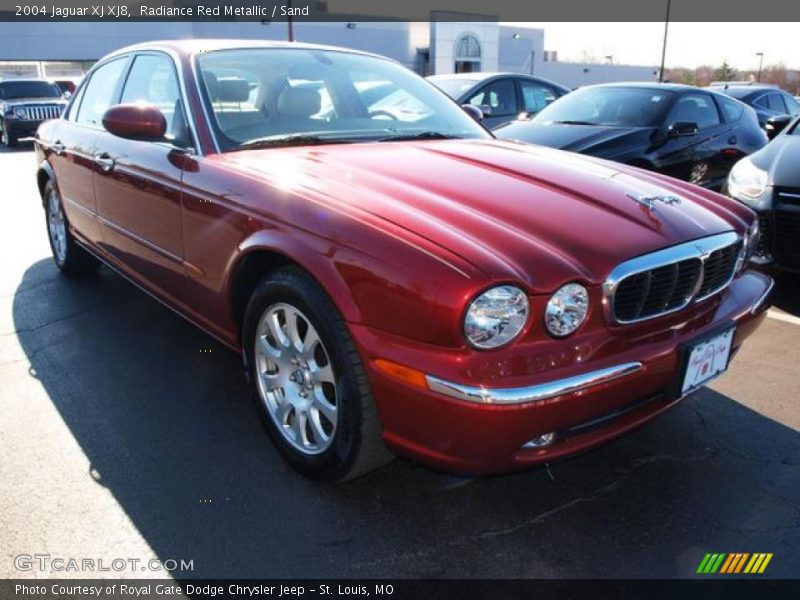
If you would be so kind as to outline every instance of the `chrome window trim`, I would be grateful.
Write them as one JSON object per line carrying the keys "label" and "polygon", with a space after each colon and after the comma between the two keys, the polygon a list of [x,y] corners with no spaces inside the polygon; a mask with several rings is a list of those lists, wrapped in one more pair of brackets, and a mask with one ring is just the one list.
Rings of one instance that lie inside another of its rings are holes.
{"label": "chrome window trim", "polygon": [[506,405],[515,405],[536,402],[568,394],[572,394],[592,386],[608,383],[639,371],[643,366],[641,362],[634,361],[566,378],[529,386],[513,388],[489,388],[458,384],[426,374],[426,380],[430,390],[459,400],[483,404]]}
{"label": "chrome window trim", "polygon": [[[694,303],[704,300],[720,292],[729,285],[736,273],[735,268],[726,282],[704,296],[697,296],[703,282],[705,271],[705,262],[712,252],[734,244],[743,238],[731,230],[724,233],[693,240],[633,258],[623,262],[613,269],[602,286],[603,300],[607,315],[612,321],[621,324],[637,323],[665,316],[679,311]],[[630,320],[616,319],[613,305],[616,292],[621,282],[634,275],[683,261],[692,259],[701,260],[701,271],[695,286],[682,305],[657,314]]]}
{"label": "chrome window trim", "polygon": [[190,55],[189,59],[195,86],[196,93],[198,94],[198,99],[201,106],[205,121],[206,126],[210,135],[214,149],[217,154],[222,153],[217,139],[215,130],[212,123],[200,85],[200,80],[198,76],[197,59],[198,52],[195,52]]}

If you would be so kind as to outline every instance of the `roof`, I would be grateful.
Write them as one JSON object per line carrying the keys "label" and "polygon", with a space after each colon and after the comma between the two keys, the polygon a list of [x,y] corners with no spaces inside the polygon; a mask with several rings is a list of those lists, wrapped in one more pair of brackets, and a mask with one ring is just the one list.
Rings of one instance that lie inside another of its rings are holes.
{"label": "roof", "polygon": [[777,86],[765,84],[753,85],[734,85],[728,84],[726,85],[714,85],[709,88],[736,98],[744,98],[752,94],[768,91],[781,91]]}
{"label": "roof", "polygon": [[684,84],[665,82],[645,82],[640,81],[636,82],[617,82],[589,85],[585,86],[586,88],[591,87],[613,87],[636,88],[658,90],[663,90],[679,92],[700,89],[695,86]]}

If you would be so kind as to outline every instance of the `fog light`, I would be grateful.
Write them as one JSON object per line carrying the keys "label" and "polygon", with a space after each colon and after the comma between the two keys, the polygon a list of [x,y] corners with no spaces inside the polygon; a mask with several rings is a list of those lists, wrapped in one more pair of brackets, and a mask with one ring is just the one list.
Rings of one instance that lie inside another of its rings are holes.
{"label": "fog light", "polygon": [[527,442],[523,446],[523,448],[541,448],[546,447],[552,444],[555,440],[556,436],[555,432],[549,432],[533,439]]}

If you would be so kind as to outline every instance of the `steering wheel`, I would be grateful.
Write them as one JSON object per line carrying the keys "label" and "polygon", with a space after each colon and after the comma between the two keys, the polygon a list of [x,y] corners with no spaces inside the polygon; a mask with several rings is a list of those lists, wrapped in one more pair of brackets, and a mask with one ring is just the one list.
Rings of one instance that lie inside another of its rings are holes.
{"label": "steering wheel", "polygon": [[377,117],[388,117],[389,119],[397,121],[398,117],[391,113],[385,110],[375,110],[368,113],[370,119]]}

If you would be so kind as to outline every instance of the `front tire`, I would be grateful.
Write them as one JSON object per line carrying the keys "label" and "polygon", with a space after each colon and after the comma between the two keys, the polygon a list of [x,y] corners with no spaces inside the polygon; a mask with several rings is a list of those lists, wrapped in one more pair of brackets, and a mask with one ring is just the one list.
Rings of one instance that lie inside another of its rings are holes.
{"label": "front tire", "polygon": [[274,271],[257,287],[247,306],[243,329],[243,343],[247,366],[253,386],[256,407],[271,439],[284,458],[298,471],[304,475],[329,481],[343,481],[357,477],[383,465],[393,458],[382,442],[380,425],[365,370],[344,321],[323,289],[306,273],[294,266]]}
{"label": "front tire", "polygon": [[10,133],[6,130],[5,125],[3,125],[2,130],[2,143],[4,147],[9,148],[15,148],[18,144],[18,139],[14,135]]}
{"label": "front tire", "polygon": [[96,272],[100,265],[99,261],[77,244],[69,228],[69,224],[63,209],[63,205],[59,194],[51,180],[45,184],[44,193],[44,204],[48,236],[54,261],[59,270],[68,275],[87,275]]}

